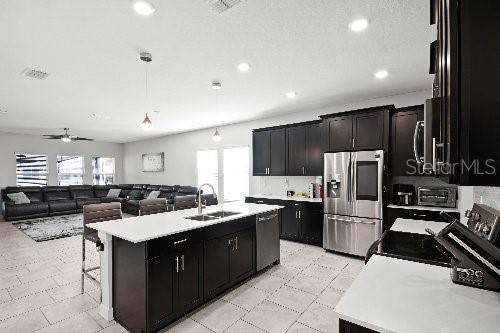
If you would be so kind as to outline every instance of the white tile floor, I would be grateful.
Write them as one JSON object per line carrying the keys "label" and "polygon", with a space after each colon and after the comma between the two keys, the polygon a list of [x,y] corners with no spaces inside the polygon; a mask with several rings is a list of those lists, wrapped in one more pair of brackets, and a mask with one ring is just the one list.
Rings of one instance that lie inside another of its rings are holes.
{"label": "white tile floor", "polygon": [[[281,264],[270,268],[173,324],[161,332],[325,332],[338,332],[338,319],[332,310],[363,266],[363,260],[328,253],[320,248],[281,240]],[[104,321],[98,314],[99,289],[89,280],[86,284],[86,293],[80,295],[81,236],[78,236],[37,243],[7,222],[0,222],[0,332],[126,332],[118,323]],[[93,263],[97,263],[97,253],[89,243],[87,254]]]}

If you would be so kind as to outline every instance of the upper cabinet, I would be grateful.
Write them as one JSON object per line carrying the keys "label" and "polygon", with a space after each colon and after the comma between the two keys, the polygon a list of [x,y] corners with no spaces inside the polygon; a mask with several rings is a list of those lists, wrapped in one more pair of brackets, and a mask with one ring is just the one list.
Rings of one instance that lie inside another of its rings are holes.
{"label": "upper cabinet", "polygon": [[446,0],[432,0],[431,5],[431,24],[436,23],[437,33],[437,41],[431,45],[431,74],[435,72],[433,92],[433,97],[437,98],[439,105],[436,116],[440,121],[440,131],[432,134],[433,144],[433,168],[443,180],[461,185],[500,186],[500,150],[498,144],[500,137],[498,114],[500,107],[500,95],[497,90],[500,85],[500,67],[498,63],[498,54],[500,54],[500,30],[495,28],[494,24],[500,15],[500,1]]}
{"label": "upper cabinet", "polygon": [[322,122],[317,122],[307,125],[306,126],[306,148],[307,146],[306,155],[307,161],[306,172],[308,175],[317,176],[323,175],[323,155],[326,149],[325,140],[326,142],[326,137],[323,124]]}
{"label": "upper cabinet", "polygon": [[423,149],[421,137],[423,136],[422,130],[424,106],[422,105],[415,106],[398,109],[392,114],[391,119],[390,144],[390,174],[393,176],[416,176],[421,174],[419,165],[417,163],[415,154],[422,156]]}
{"label": "upper cabinet", "polygon": [[352,150],[353,146],[353,119],[352,115],[345,115],[343,116],[339,116],[328,119],[329,133],[329,151],[341,151]]}
{"label": "upper cabinet", "polygon": [[286,165],[286,133],[284,128],[279,129],[257,130],[253,131],[253,176],[270,175],[285,175]]}
{"label": "upper cabinet", "polygon": [[287,138],[287,175],[294,176],[300,176],[304,175],[311,176],[319,176],[323,174],[323,163],[324,143],[323,127],[321,122],[317,121],[317,122],[298,124],[286,128]]}
{"label": "upper cabinet", "polygon": [[256,176],[320,176],[323,172],[323,152],[325,151],[323,126],[321,121],[311,121],[313,122],[300,123],[287,126],[254,130],[253,135],[253,175]]}
{"label": "upper cabinet", "polygon": [[347,113],[326,115],[321,117],[324,119],[324,125],[328,127],[329,135],[329,151],[333,152],[338,151],[366,150],[379,149],[387,149],[388,145],[389,129],[388,131],[389,121],[389,111],[393,109],[393,106],[384,106],[380,107],[359,110]]}

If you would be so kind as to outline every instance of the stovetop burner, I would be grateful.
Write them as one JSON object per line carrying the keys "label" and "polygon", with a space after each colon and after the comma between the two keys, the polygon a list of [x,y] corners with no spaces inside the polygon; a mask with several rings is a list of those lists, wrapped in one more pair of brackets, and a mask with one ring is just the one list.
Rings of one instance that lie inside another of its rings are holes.
{"label": "stovetop burner", "polygon": [[451,254],[447,251],[430,235],[409,233],[389,230],[387,230],[378,241],[373,244],[368,251],[366,257],[366,263],[370,258],[374,254],[397,258],[445,267],[451,267]]}

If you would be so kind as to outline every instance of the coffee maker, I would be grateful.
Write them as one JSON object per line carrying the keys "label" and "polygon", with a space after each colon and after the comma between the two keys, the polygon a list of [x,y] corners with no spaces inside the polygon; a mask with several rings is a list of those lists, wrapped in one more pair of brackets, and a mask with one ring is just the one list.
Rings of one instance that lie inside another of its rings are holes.
{"label": "coffee maker", "polygon": [[392,200],[394,204],[404,206],[413,205],[415,201],[415,189],[414,185],[408,184],[393,184],[393,200]]}

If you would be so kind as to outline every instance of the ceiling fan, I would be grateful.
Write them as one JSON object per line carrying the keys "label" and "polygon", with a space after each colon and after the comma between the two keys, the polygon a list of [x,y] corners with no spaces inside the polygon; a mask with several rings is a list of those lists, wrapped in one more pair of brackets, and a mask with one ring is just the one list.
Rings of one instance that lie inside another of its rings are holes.
{"label": "ceiling fan", "polygon": [[66,132],[64,134],[60,135],[43,135],[45,139],[51,139],[60,140],[67,143],[74,141],[94,141],[94,139],[80,137],[69,135],[68,130],[69,132],[69,128],[64,128],[62,129]]}

